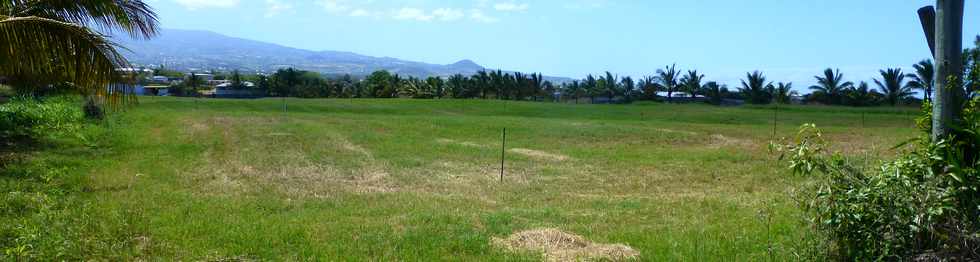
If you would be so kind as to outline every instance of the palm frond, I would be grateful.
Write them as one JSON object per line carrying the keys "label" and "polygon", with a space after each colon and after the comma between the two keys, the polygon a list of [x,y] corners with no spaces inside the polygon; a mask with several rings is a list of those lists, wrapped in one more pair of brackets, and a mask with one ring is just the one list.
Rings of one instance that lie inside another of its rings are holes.
{"label": "palm frond", "polygon": [[149,38],[158,34],[158,19],[151,7],[142,1],[136,0],[9,0],[3,2],[10,3],[9,7],[0,5],[0,10],[17,17],[26,17],[33,16],[46,18],[86,26],[107,33],[114,33],[118,31],[122,31],[135,38]]}
{"label": "palm frond", "polygon": [[49,83],[68,82],[89,94],[104,96],[114,103],[119,101],[114,91],[122,91],[115,88],[106,88],[113,84],[123,82],[124,75],[116,69],[129,66],[123,56],[116,51],[117,45],[109,41],[102,35],[83,26],[41,17],[14,17],[0,16],[0,62],[0,75],[6,76],[14,82],[18,80],[29,81],[34,84],[46,84],[42,80]]}

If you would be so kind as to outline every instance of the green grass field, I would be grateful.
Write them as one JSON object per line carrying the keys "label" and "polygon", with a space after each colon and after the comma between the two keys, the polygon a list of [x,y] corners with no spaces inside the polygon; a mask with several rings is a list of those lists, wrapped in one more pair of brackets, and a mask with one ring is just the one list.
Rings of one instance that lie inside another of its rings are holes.
{"label": "green grass field", "polygon": [[[283,113],[281,100],[221,100],[170,98],[143,98],[138,106],[92,129],[86,139],[7,154],[16,160],[0,179],[4,188],[3,246],[7,255],[38,258],[130,260],[139,259],[188,260],[251,259],[267,260],[534,260],[543,257],[535,252],[511,252],[491,244],[491,239],[530,229],[554,227],[598,243],[622,243],[635,249],[645,261],[685,260],[716,261],[779,259],[793,260],[794,247],[807,235],[790,192],[805,179],[793,176],[766,150],[773,133],[774,110],[770,107],[718,107],[699,105],[638,104],[634,105],[586,105],[468,100],[288,100],[288,113]],[[872,162],[896,154],[892,147],[917,134],[911,119],[915,109],[818,107],[790,107],[779,110],[778,137],[792,136],[802,123],[816,123],[841,153]],[[501,129],[508,128],[505,178],[499,182]]]}

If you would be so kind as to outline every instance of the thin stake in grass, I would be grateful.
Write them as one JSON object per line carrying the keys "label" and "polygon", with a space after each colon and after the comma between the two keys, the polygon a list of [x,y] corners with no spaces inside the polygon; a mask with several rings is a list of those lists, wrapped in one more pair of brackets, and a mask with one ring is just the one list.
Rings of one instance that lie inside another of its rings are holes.
{"label": "thin stake in grass", "polygon": [[775,140],[776,138],[777,131],[778,117],[779,105],[780,104],[776,103],[774,109],[773,126],[771,140]]}
{"label": "thin stake in grass", "polygon": [[505,169],[505,163],[506,143],[506,128],[503,128],[502,135],[501,159],[500,178],[499,176],[500,182],[504,182],[503,181]]}
{"label": "thin stake in grass", "polygon": [[282,96],[281,102],[282,100],[282,105],[283,115],[286,115],[287,113],[287,109],[286,96]]}

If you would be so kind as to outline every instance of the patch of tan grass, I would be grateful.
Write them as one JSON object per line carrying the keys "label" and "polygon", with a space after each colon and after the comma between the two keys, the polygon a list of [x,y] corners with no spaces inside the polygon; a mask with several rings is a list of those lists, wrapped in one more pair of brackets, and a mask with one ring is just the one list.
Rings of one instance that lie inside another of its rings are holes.
{"label": "patch of tan grass", "polygon": [[[226,194],[235,195],[255,193],[261,193],[262,189],[271,189],[292,198],[322,198],[345,192],[363,194],[394,192],[395,188],[389,180],[389,175],[383,164],[375,161],[370,151],[344,138],[328,139],[324,145],[365,156],[360,167],[342,168],[312,159],[310,154],[304,151],[304,145],[290,135],[273,135],[261,130],[262,119],[216,117],[203,120],[186,122],[190,135],[198,139],[215,138],[220,142],[208,148],[203,157],[201,167],[188,171],[191,182],[207,194]],[[269,148],[262,147],[268,139],[272,139],[273,146]],[[249,153],[256,150],[265,151],[260,154]]]}
{"label": "patch of tan grass", "polygon": [[460,141],[451,139],[447,139],[443,138],[441,139],[437,139],[436,142],[443,144],[457,145],[466,147],[479,148],[489,148],[490,146],[468,141]]}
{"label": "patch of tan grass", "polygon": [[514,148],[507,151],[526,156],[528,157],[559,162],[568,160],[571,158],[565,155],[558,154],[542,151],[530,149],[520,148]]}
{"label": "patch of tan grass", "polygon": [[565,232],[552,228],[543,228],[517,232],[505,238],[492,238],[492,245],[516,252],[542,252],[547,261],[566,261],[599,260],[621,261],[638,259],[640,255],[638,251],[624,244],[608,244],[594,243],[581,236]]}
{"label": "patch of tan grass", "polygon": [[658,128],[654,130],[656,130],[660,132],[667,133],[681,134],[690,136],[697,135],[698,133],[690,131],[675,130],[671,129],[662,128]]}
{"label": "patch of tan grass", "polygon": [[732,147],[742,149],[748,149],[753,148],[758,146],[758,143],[751,140],[745,139],[736,138],[719,134],[714,134],[710,136],[711,140],[709,146],[712,148],[717,148]]}

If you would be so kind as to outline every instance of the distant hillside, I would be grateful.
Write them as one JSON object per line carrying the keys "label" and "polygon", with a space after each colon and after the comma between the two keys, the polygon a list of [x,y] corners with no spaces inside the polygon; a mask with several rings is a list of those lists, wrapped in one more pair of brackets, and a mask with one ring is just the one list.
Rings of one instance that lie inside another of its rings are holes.
{"label": "distant hillside", "polygon": [[[127,37],[115,37],[116,41],[129,50],[123,52],[131,62],[141,65],[164,65],[176,69],[198,69],[237,70],[263,72],[270,72],[280,68],[290,67],[329,74],[341,74],[366,75],[378,70],[387,70],[394,73],[419,77],[436,76],[446,76],[458,73],[469,75],[484,69],[484,67],[470,60],[464,60],[448,65],[429,64],[386,57],[373,57],[349,52],[331,51],[313,51],[293,48],[275,44],[227,36],[207,31],[165,29],[159,36],[148,41],[133,40]],[[564,78],[550,78],[554,81],[564,81]]]}

